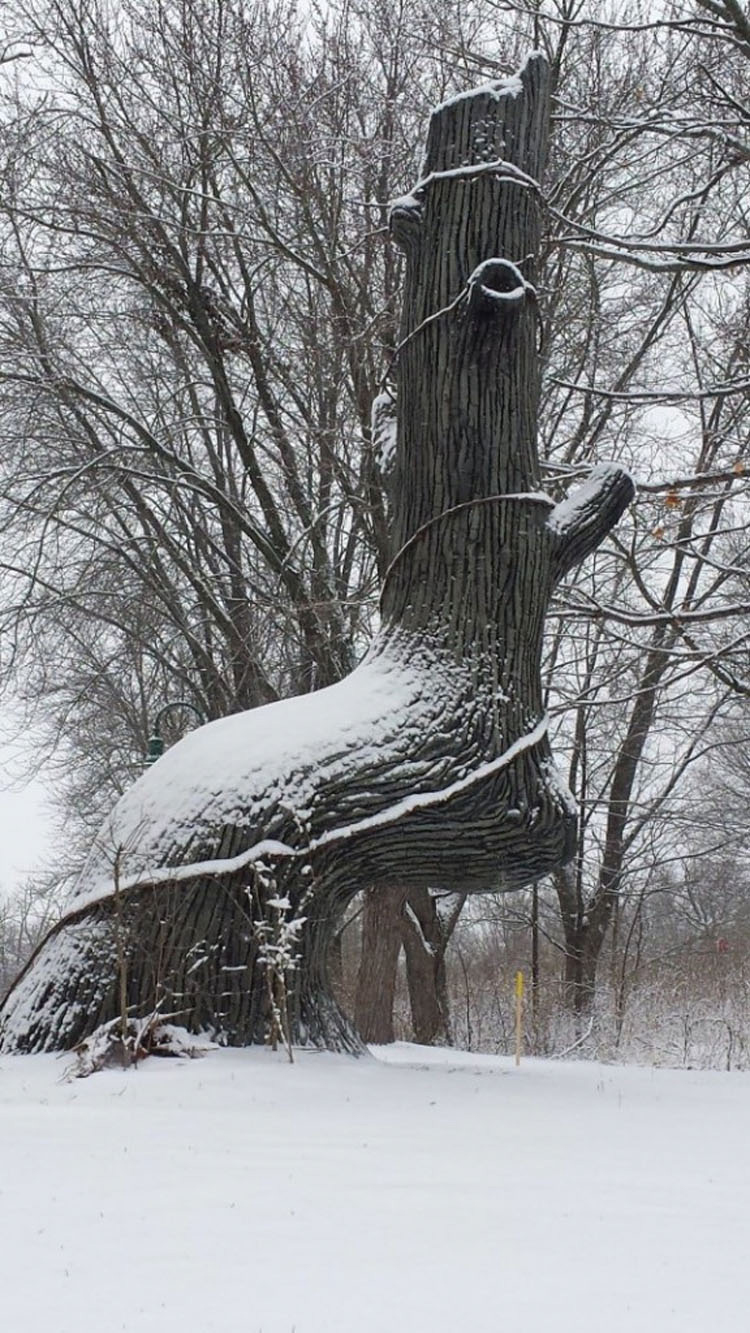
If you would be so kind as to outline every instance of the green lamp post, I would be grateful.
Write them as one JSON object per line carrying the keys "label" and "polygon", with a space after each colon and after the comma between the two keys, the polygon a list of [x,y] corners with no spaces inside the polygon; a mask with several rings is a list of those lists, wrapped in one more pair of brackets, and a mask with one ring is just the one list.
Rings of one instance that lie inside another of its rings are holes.
{"label": "green lamp post", "polygon": [[155,718],[152,733],[148,740],[148,747],[144,762],[148,767],[164,754],[164,740],[161,734],[161,728],[164,718],[172,711],[180,709],[190,711],[196,717],[198,725],[203,725],[206,720],[198,708],[188,700],[175,700],[167,703],[160,709]]}

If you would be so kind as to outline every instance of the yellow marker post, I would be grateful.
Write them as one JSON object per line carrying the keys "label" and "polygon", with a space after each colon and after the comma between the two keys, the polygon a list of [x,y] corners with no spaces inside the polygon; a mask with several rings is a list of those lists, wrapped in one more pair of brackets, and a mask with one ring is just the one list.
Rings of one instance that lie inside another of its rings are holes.
{"label": "yellow marker post", "polygon": [[515,1061],[516,1067],[520,1065],[522,1041],[522,1022],[524,987],[524,976],[522,971],[516,972],[515,985],[516,1019],[516,1034]]}

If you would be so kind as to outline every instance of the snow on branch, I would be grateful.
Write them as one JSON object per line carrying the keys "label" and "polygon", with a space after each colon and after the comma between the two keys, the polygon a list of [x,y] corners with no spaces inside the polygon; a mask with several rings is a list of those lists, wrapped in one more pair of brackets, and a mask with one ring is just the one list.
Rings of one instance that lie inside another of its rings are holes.
{"label": "snow on branch", "polygon": [[[598,258],[625,263],[657,273],[669,274],[690,271],[698,272],[721,271],[750,263],[750,248],[746,242],[738,242],[714,247],[707,243],[696,247],[695,251],[682,247],[677,243],[671,246],[649,246],[644,248],[649,252],[649,256],[639,252],[639,247],[626,241],[598,244],[576,237],[560,238],[565,244]],[[648,257],[656,253],[665,253],[674,257],[664,260]]]}
{"label": "snow on branch", "polygon": [[655,391],[627,390],[620,391],[603,389],[592,384],[570,381],[552,375],[549,382],[563,389],[592,395],[614,401],[636,403],[690,402],[730,396],[750,391],[750,379],[744,379],[723,384],[714,385],[702,390],[683,390],[666,387]]}
{"label": "snow on branch", "polygon": [[490,176],[495,178],[498,183],[512,184],[539,192],[541,187],[536,179],[506,160],[500,158],[490,161],[464,165],[457,167],[432,172],[421,178],[407,193],[392,200],[389,205],[388,214],[389,225],[393,226],[401,214],[413,215],[421,210],[422,197],[427,187],[435,183],[449,180],[470,181]]}
{"label": "snow on branch", "polygon": [[638,493],[659,494],[670,494],[679,490],[688,490],[699,489],[705,486],[739,482],[748,478],[748,465],[738,459],[731,468],[709,472],[697,472],[691,475],[652,482],[637,481]]}
{"label": "snow on branch", "polygon": [[[639,22],[618,18],[608,19],[582,15],[571,16],[568,12],[555,13],[545,10],[544,22],[569,30],[578,28],[617,33],[679,32],[699,38],[722,40],[746,54],[750,54],[750,26],[736,0],[725,0],[724,5],[717,0],[696,0],[697,5],[712,17],[699,15],[679,17],[660,16]],[[539,10],[537,5],[523,5],[516,3],[513,11],[538,21]]]}
{"label": "snow on branch", "polygon": [[593,469],[587,481],[553,509],[547,521],[556,538],[556,548],[553,560],[554,577],[561,578],[596,548],[606,534],[615,524],[635,495],[636,487],[631,475],[623,468],[614,464],[603,464]]}
{"label": "snow on branch", "polygon": [[[442,805],[499,773],[523,753],[537,746],[547,735],[549,722],[546,713],[531,730],[510,745],[502,754],[477,766],[467,774],[441,789],[410,793],[386,808],[342,826],[327,830],[303,846],[295,847],[274,839],[264,839],[237,855],[143,871],[122,879],[116,889],[120,895],[142,889],[155,889],[208,876],[221,877],[231,875],[250,867],[267,868],[268,861],[292,860],[305,861],[315,853],[377,828],[386,828],[413,814]],[[77,898],[69,910],[55,923],[50,936],[85,915],[90,909],[115,899],[115,887],[109,884],[105,890],[95,889]]]}
{"label": "snow on branch", "polygon": [[707,623],[739,617],[743,618],[750,615],[750,603],[736,603],[706,610],[676,610],[651,613],[630,613],[611,606],[593,602],[585,603],[569,599],[564,609],[549,612],[551,618],[567,617],[574,613],[588,618],[603,619],[634,628],[672,625],[678,629],[687,624]]}

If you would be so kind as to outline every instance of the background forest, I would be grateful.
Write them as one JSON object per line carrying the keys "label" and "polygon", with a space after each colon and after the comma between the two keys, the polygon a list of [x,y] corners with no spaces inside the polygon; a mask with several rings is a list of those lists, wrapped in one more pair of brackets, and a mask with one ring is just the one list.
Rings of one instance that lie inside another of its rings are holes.
{"label": "background forest", "polygon": [[54,763],[61,827],[52,868],[0,907],[0,991],[51,918],[106,810],[140,771],[159,713],[166,744],[204,720],[333,683],[357,662],[373,630],[379,584],[389,560],[388,430],[371,430],[373,400],[387,394],[397,348],[401,260],[387,233],[388,204],[420,176],[414,150],[432,106],[459,90],[511,73],[533,47],[551,59],[555,90],[538,329],[543,369],[541,442],[546,488],[556,499],[602,459],[626,463],[639,484],[638,500],[614,534],[558,598],[548,624],[545,670],[558,759],[582,812],[576,861],[534,890],[473,900],[392,890],[360,900],[336,939],[339,984],[365,1038],[382,1042],[399,1035],[503,1051],[511,1042],[512,973],[523,967],[531,982],[526,1038],[530,1050],[750,1068],[750,865],[748,861],[750,566],[747,538],[750,425],[750,17],[738,0],[678,0],[660,5],[569,0],[530,3],[372,0],[301,6],[264,0],[34,0],[4,12],[0,98],[0,684],[44,733]]}

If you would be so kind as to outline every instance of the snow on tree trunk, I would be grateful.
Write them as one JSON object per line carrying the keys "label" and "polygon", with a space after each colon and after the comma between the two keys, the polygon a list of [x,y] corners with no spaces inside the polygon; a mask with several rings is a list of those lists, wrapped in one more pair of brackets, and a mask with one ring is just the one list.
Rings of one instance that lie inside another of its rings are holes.
{"label": "snow on tree trunk", "polygon": [[423,889],[411,894],[402,917],[402,936],[414,1039],[417,1043],[430,1044],[439,1039],[450,1042],[450,1016],[445,965],[445,954],[451,931],[458,918],[460,907],[456,909],[450,925],[442,919],[437,909],[436,899]]}
{"label": "snow on tree trunk", "polygon": [[395,453],[391,474],[397,554],[384,581],[381,629],[362,664],[338,685],[207,724],[168,751],[121,799],[100,835],[63,920],[47,938],[9,993],[2,1009],[2,1048],[28,1050],[68,1048],[117,1013],[123,987],[132,1013],[158,1012],[237,1044],[263,1041],[268,1033],[270,988],[262,942],[268,938],[268,901],[285,904],[285,937],[296,941],[278,991],[289,995],[293,1038],[337,1049],[356,1049],[357,1039],[332,998],[327,977],[328,946],[341,909],[361,887],[434,888],[462,892],[518,888],[553,870],[571,854],[575,837],[575,809],[554,773],[541,697],[540,656],[545,611],[555,582],[598,544],[632,497],[632,482],[620,468],[606,468],[560,506],[540,493],[536,441],[538,381],[534,279],[548,110],[548,70],[542,57],[532,56],[518,77],[454,98],[433,112],[420,182],[392,208],[392,231],[406,252],[406,282],[397,369]]}

